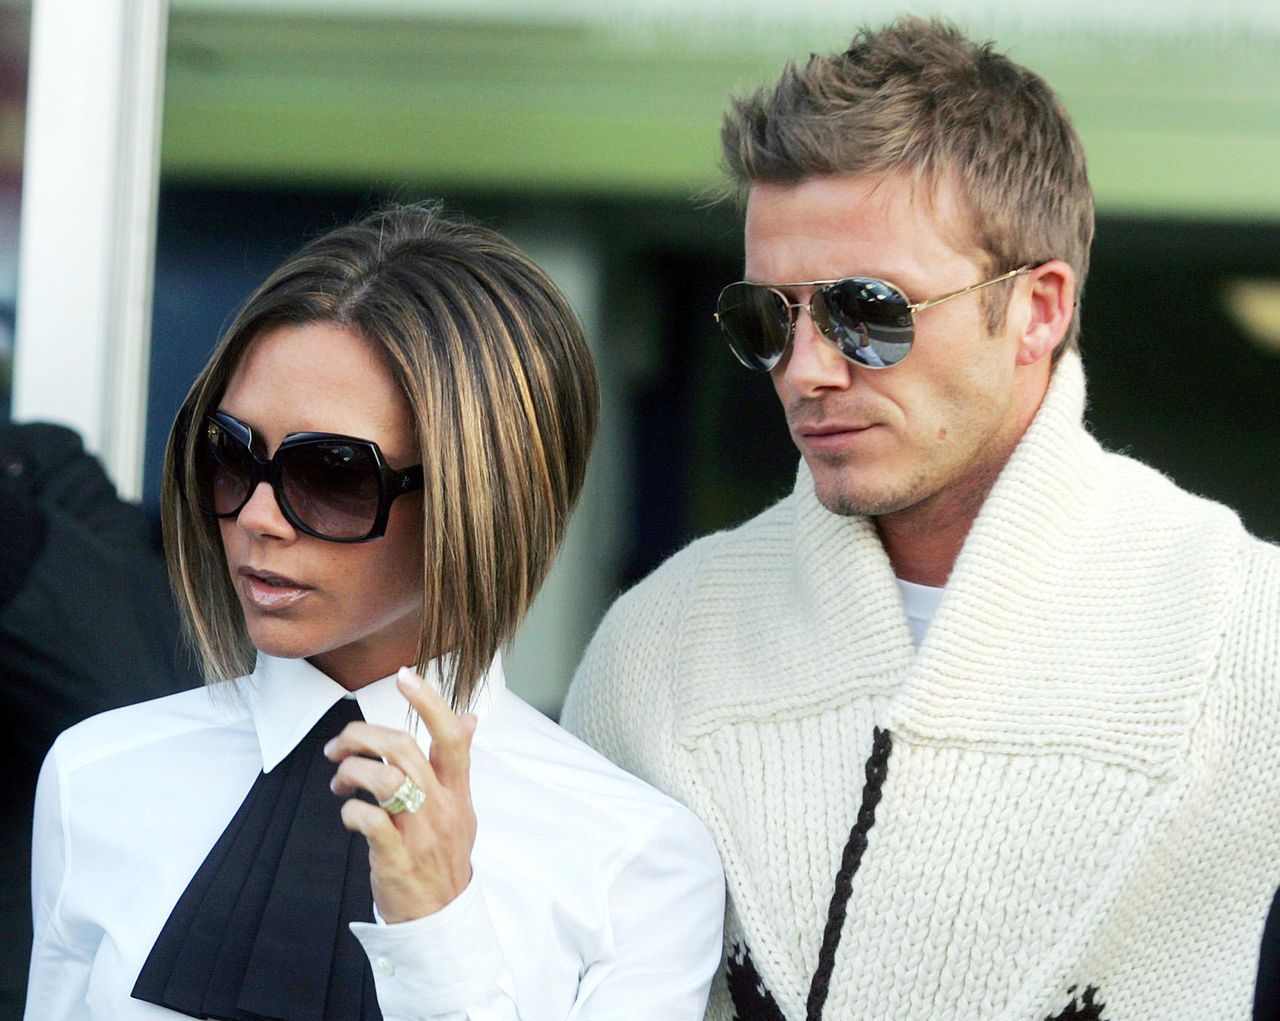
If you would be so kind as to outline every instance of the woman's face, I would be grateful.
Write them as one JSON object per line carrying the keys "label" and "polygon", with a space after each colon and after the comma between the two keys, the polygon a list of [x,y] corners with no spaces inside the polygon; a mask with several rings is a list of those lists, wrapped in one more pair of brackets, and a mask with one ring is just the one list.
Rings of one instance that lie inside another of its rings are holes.
{"label": "woman's face", "polygon": [[[351,691],[413,662],[422,625],[423,511],[421,491],[395,499],[383,538],[361,543],[336,543],[307,535],[294,528],[282,514],[270,485],[262,482],[236,517],[219,519],[224,551],[252,643],[262,652],[286,658],[304,658]],[[251,427],[269,457],[287,435],[299,432],[335,433],[375,441],[392,468],[404,468],[419,462],[409,405],[371,342],[333,322],[271,328],[254,339],[236,368],[218,408]]]}

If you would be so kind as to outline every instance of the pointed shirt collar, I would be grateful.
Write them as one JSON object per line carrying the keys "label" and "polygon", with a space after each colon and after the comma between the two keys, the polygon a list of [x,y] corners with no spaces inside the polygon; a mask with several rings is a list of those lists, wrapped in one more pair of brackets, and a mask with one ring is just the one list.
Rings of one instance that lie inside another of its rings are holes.
{"label": "pointed shirt collar", "polygon": [[[357,701],[365,720],[380,726],[410,731],[426,751],[429,747],[430,736],[425,725],[415,720],[412,708],[396,686],[394,675],[382,678],[351,693],[304,659],[282,659],[259,653],[253,673],[242,680],[258,738],[264,772],[269,772],[285,758],[323,715],[341,698],[351,696]],[[496,655],[486,674],[480,680],[468,711],[483,719],[506,687],[500,656]],[[441,662],[438,658],[428,665],[426,679],[437,691],[441,690]]]}

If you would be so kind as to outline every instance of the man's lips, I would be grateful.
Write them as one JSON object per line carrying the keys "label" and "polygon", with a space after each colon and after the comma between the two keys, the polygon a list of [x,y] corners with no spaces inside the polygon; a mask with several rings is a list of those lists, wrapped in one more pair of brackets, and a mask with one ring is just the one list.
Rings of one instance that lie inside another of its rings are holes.
{"label": "man's lips", "polygon": [[247,602],[259,610],[268,611],[279,610],[296,604],[312,591],[312,587],[273,572],[255,568],[242,567],[237,570],[240,588]]}
{"label": "man's lips", "polygon": [[812,436],[822,436],[840,433],[859,432],[872,427],[877,423],[868,422],[860,424],[839,424],[805,425],[797,426],[796,430],[799,434],[807,437]]}
{"label": "man's lips", "polygon": [[863,436],[876,429],[880,423],[868,422],[866,423],[825,423],[821,425],[802,425],[795,428],[794,432],[801,445],[816,450],[826,450],[838,448],[851,443],[855,443]]}

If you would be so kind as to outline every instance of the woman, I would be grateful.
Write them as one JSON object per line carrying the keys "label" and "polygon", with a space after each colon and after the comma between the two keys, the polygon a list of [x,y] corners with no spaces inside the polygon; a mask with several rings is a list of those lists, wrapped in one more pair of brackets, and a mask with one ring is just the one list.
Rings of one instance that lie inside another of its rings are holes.
{"label": "woman", "polygon": [[444,220],[433,206],[386,210],[306,245],[259,288],[228,330],[187,396],[167,451],[162,503],[171,580],[210,686],[95,717],[60,736],[41,771],[34,849],[35,937],[27,1012],[28,1021],[92,1018],[390,1019],[699,1018],[720,953],[722,876],[706,831],[683,809],[608,764],[505,691],[497,649],[510,639],[547,572],[580,488],[598,411],[594,372],[579,324],[552,282],[516,248],[489,231]]}

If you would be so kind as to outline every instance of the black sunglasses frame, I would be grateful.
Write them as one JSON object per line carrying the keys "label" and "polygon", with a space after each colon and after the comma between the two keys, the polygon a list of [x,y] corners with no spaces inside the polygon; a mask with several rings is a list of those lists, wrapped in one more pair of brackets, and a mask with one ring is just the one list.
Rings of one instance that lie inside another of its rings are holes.
{"label": "black sunglasses frame", "polygon": [[[917,303],[911,303],[902,288],[881,278],[857,277],[775,284],[740,281],[727,285],[719,294],[714,318],[724,332],[731,350],[740,363],[752,371],[770,372],[780,362],[794,338],[798,309],[809,313],[819,336],[849,362],[860,367],[877,370],[893,367],[905,359],[914,343],[915,318],[917,314],[953,298],[977,291],[1030,272],[1044,263],[1024,265],[991,278]],[[725,298],[736,289],[745,289],[753,294],[768,293],[777,299],[776,310],[786,316],[786,325],[782,344],[776,352],[763,355],[738,338],[726,323],[730,313],[724,308]],[[869,299],[854,299],[858,305],[864,300],[883,302],[889,297],[900,302],[892,311],[901,320],[892,327],[898,334],[892,339],[880,338],[879,343],[906,349],[894,361],[877,364],[865,360],[855,352],[872,348],[877,343],[864,315],[850,321],[836,323],[832,313],[832,298],[838,294],[838,289],[852,286],[866,292],[879,292]],[[809,302],[791,302],[782,288],[815,288]],[[849,341],[834,334],[837,328],[858,336],[853,353],[845,347]]]}
{"label": "black sunglasses frame", "polygon": [[[390,467],[377,444],[372,441],[340,434],[305,432],[288,434],[271,457],[267,459],[253,449],[254,435],[251,427],[228,414],[219,411],[206,414],[205,422],[215,424],[241,444],[249,458],[250,476],[244,499],[234,510],[219,512],[202,504],[198,481],[195,488],[197,508],[205,515],[216,518],[233,518],[238,516],[263,481],[269,483],[282,514],[295,529],[307,535],[327,541],[342,543],[357,543],[379,539],[384,535],[392,503],[399,497],[423,488],[424,480],[422,464],[399,470]],[[366,450],[372,457],[379,489],[374,521],[366,534],[353,537],[336,537],[320,532],[303,521],[289,504],[282,483],[280,456],[297,448],[337,442]],[[197,442],[205,442],[202,436]]]}

